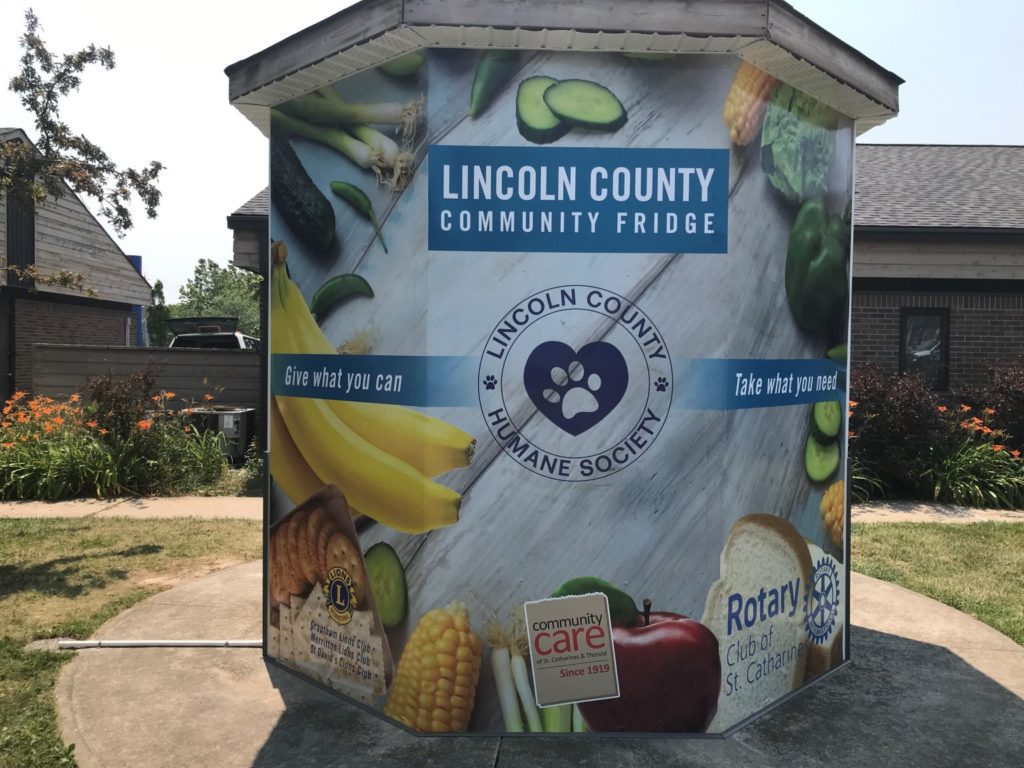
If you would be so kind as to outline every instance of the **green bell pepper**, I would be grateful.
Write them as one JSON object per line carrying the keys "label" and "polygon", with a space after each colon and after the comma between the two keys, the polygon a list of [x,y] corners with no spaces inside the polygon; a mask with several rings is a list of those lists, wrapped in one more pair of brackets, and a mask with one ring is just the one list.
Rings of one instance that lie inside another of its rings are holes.
{"label": "green bell pepper", "polygon": [[831,330],[846,313],[847,285],[847,253],[849,230],[841,217],[829,214],[821,197],[804,202],[797,215],[791,229],[787,253],[785,284],[789,307],[798,326],[809,332],[825,332]]}

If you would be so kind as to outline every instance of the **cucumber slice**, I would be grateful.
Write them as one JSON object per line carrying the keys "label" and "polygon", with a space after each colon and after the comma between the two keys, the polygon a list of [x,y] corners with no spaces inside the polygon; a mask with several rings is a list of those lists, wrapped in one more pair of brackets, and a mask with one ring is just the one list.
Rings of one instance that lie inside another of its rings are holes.
{"label": "cucumber slice", "polygon": [[517,125],[520,133],[527,140],[536,144],[547,144],[555,141],[569,131],[571,126],[555,116],[544,102],[544,94],[547,89],[559,82],[553,78],[542,76],[534,76],[521,81],[517,92],[516,103]]}
{"label": "cucumber slice", "polygon": [[386,543],[381,542],[372,546],[364,555],[365,564],[373,594],[381,621],[385,628],[392,628],[398,625],[405,619],[407,612],[407,592],[404,568],[394,549]]}
{"label": "cucumber slice", "polygon": [[575,79],[561,81],[549,87],[543,94],[543,100],[553,113],[564,122],[571,125],[609,132],[617,130],[627,122],[627,113],[619,99],[606,87],[590,81]]}
{"label": "cucumber slice", "polygon": [[837,471],[840,461],[840,452],[838,442],[833,442],[825,446],[817,441],[813,435],[808,435],[805,447],[805,470],[810,480],[820,483],[828,480]]}
{"label": "cucumber slice", "polygon": [[842,423],[842,413],[840,401],[814,402],[811,412],[811,433],[820,444],[826,445],[833,442],[837,439]]}

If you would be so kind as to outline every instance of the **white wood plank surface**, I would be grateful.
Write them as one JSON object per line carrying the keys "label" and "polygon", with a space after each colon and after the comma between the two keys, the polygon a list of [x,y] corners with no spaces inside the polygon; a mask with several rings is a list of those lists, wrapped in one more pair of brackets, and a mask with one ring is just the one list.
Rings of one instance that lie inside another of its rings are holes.
{"label": "white wood plank surface", "polygon": [[[446,475],[442,481],[464,493],[462,520],[452,527],[413,537],[371,525],[362,535],[364,545],[389,540],[405,563],[410,591],[409,620],[389,635],[396,659],[421,613],[457,598],[467,602],[475,626],[550,593],[569,577],[593,574],[620,584],[637,598],[652,597],[656,608],[700,617],[707,588],[718,575],[718,554],[734,521],[746,514],[767,512],[794,520],[803,536],[827,547],[823,526],[808,513],[822,492],[806,480],[802,462],[809,406],[726,412],[672,411],[658,439],[640,461],[608,478],[570,485],[531,474],[499,450],[476,407],[434,409],[430,412],[475,434],[480,444],[474,466]],[[340,214],[339,227],[345,231],[340,260],[332,266],[290,245],[293,274],[307,298],[327,274],[357,270],[375,288],[375,299],[353,301],[327,319],[325,330],[334,344],[368,328],[376,335],[375,354],[480,355],[493,325],[523,297],[552,286],[581,283],[607,287],[636,301],[657,325],[673,357],[682,366],[687,358],[814,358],[822,355],[829,341],[799,332],[789,313],[783,284],[789,227],[795,212],[778,201],[758,167],[755,146],[732,153],[728,255],[463,253],[426,252],[427,163],[391,208],[387,196],[374,198],[391,252],[385,255],[365,223]],[[613,135],[574,131],[551,147],[616,146],[718,148],[729,146],[720,111],[737,63],[717,56],[684,57],[663,68],[657,78],[645,63],[579,54],[538,54],[524,60],[521,77],[537,74],[602,80],[626,105],[630,122]],[[514,123],[514,84],[476,121],[464,117],[473,69],[450,55],[444,82],[430,81],[427,137],[448,144],[524,146]],[[474,731],[502,728],[488,665],[484,664],[473,724]],[[593,322],[574,326],[565,341],[576,346],[607,334],[609,323],[596,316]],[[524,394],[506,403],[517,424],[542,419]],[[303,162],[328,162],[318,149],[300,145]],[[431,72],[442,65],[431,55]],[[323,168],[313,177],[323,185]]]}

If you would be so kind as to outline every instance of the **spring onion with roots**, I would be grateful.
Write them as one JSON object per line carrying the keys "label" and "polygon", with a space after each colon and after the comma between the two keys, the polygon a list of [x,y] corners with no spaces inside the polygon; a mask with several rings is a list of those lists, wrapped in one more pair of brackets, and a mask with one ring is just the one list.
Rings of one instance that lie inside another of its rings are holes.
{"label": "spring onion with roots", "polygon": [[521,617],[517,617],[514,621],[512,627],[511,665],[512,675],[523,711],[526,717],[529,732],[543,732],[544,729],[536,703],[525,658],[528,654],[528,641],[525,623]]}
{"label": "spring onion with roots", "polygon": [[586,732],[589,730],[583,718],[582,713],[577,704],[572,704],[571,723],[572,732]]}
{"label": "spring onion with roots", "polygon": [[415,158],[411,151],[401,149],[397,143],[388,136],[372,127],[363,125],[347,127],[349,133],[368,146],[376,153],[381,160],[375,167],[379,181],[397,190],[405,189],[411,179],[415,163]]}
{"label": "spring onion with roots", "polygon": [[364,125],[377,124],[396,125],[401,127],[403,140],[410,142],[423,115],[423,97],[406,104],[390,103],[354,104],[348,102],[333,88],[328,87],[320,89],[314,93],[299,97],[280,106],[282,110],[295,117],[314,123],[324,125]]}
{"label": "spring onion with roots", "polygon": [[506,629],[496,622],[492,621],[485,626],[488,642],[492,646],[491,663],[494,680],[505,728],[509,732],[524,732],[511,665],[511,653],[512,639]]}
{"label": "spring onion with roots", "polygon": [[374,170],[380,165],[381,159],[370,147],[344,131],[311,124],[276,109],[271,109],[271,129],[278,135],[304,138],[317,142],[334,149],[362,168]]}

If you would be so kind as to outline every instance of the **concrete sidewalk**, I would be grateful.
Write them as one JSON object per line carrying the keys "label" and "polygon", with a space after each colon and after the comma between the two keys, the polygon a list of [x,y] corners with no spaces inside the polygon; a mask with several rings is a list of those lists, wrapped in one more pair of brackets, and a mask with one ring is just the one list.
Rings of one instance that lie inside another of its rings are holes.
{"label": "concrete sidewalk", "polygon": [[[907,590],[854,574],[852,582],[852,662],[729,739],[597,738],[576,739],[415,737],[263,663],[259,651],[224,649],[107,649],[82,651],[64,668],[56,692],[64,740],[73,744],[81,768],[180,768],[184,765],[217,768],[333,766],[502,766],[729,767],[960,768],[967,766],[1020,768],[1024,749],[1024,648],[971,617]],[[96,637],[111,639],[195,638],[204,639],[253,638],[260,635],[261,564],[257,562],[224,570],[156,596],[106,623]]]}
{"label": "concrete sidewalk", "polygon": [[96,499],[79,499],[57,502],[26,501],[22,502],[0,502],[0,518],[31,517],[79,517],[96,516],[101,517],[124,516],[148,518],[186,517],[191,516],[205,518],[237,518],[262,520],[262,497],[210,496],[181,496],[177,497],[149,497],[100,500]]}
{"label": "concrete sidewalk", "polygon": [[[193,516],[207,518],[238,518],[262,520],[262,499],[258,497],[211,496],[183,496],[179,497],[159,497],[127,498],[107,500],[81,499],[59,502],[0,502],[0,518],[19,517],[44,517],[129,516],[138,518]],[[933,504],[910,501],[895,501],[853,505],[851,513],[852,522],[939,522],[966,523],[990,520],[1024,522],[1024,511],[977,509],[944,504]]]}

